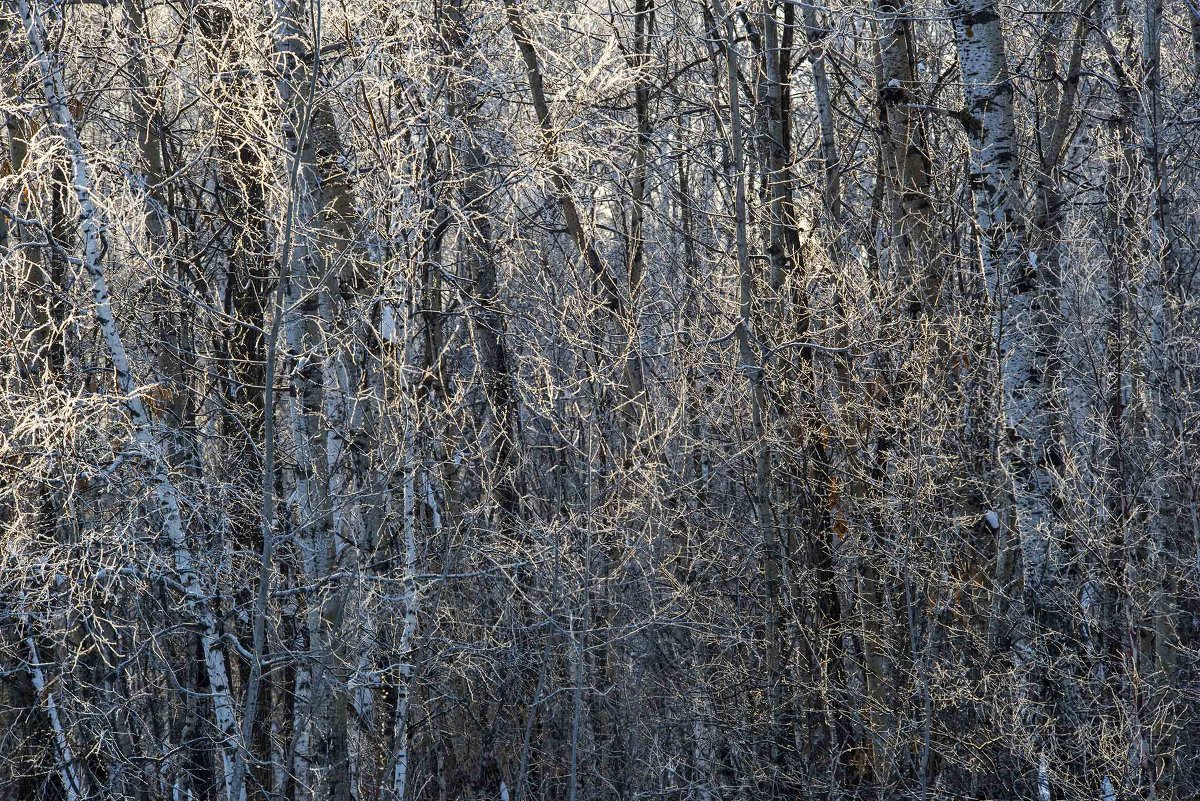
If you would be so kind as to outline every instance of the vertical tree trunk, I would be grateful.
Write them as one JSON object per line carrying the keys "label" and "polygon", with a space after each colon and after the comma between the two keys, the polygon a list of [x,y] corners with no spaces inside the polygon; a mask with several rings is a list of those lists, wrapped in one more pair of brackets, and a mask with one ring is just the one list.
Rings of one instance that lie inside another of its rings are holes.
{"label": "vertical tree trunk", "polygon": [[[1003,419],[999,450],[1002,469],[1011,489],[1011,508],[1000,522],[1015,532],[1021,547],[1023,613],[1008,623],[1010,651],[1021,675],[1046,697],[1057,693],[1042,647],[1054,645],[1054,638],[1038,637],[1058,626],[1049,600],[1057,582],[1055,575],[1060,543],[1055,542],[1053,502],[1060,463],[1050,404],[1049,359],[1057,345],[1060,303],[1054,278],[1027,245],[1026,209],[1020,183],[1013,85],[1008,68],[1002,23],[998,7],[987,0],[968,0],[950,5],[963,84],[965,106],[962,115],[970,147],[971,180],[982,270],[991,292],[996,321]],[[1018,689],[1017,701],[1026,731],[1017,736],[1028,758],[1037,753],[1044,759],[1046,744],[1039,742],[1037,707],[1028,703],[1028,689]],[[1048,781],[1048,768],[1039,768],[1039,785]]]}
{"label": "vertical tree trunk", "polygon": [[512,360],[505,338],[507,323],[501,311],[500,286],[488,198],[487,157],[474,132],[483,130],[485,122],[478,113],[480,101],[474,88],[475,80],[466,72],[475,54],[467,50],[468,22],[465,0],[455,0],[451,6],[451,17],[447,36],[451,68],[462,75],[453,83],[452,112],[460,121],[459,139],[456,143],[462,175],[463,235],[473,302],[468,313],[474,337],[479,344],[479,355],[491,418],[493,449],[491,460],[499,535],[505,540],[513,533],[520,514],[519,480],[520,422]]}
{"label": "vertical tree trunk", "polygon": [[769,480],[771,455],[765,420],[766,405],[762,362],[756,351],[762,346],[754,322],[754,280],[749,255],[744,138],[739,81],[740,59],[735,20],[719,0],[714,1],[716,17],[724,20],[727,69],[727,91],[730,118],[729,133],[735,194],[734,211],[739,316],[736,330],[739,360],[738,368],[745,376],[749,386],[750,404],[750,424],[754,458],[754,470],[749,489],[762,550],[766,615],[764,632],[766,656],[766,696],[771,707],[772,724],[769,745],[772,788],[776,787],[778,766],[781,757],[776,714],[781,704],[781,636],[778,605],[780,584],[779,555],[771,509]]}
{"label": "vertical tree trunk", "polygon": [[931,187],[931,164],[923,112],[913,107],[920,104],[920,83],[916,68],[917,50],[912,12],[905,0],[881,0],[878,4],[880,34],[877,67],[880,121],[883,128],[883,166],[893,205],[892,247],[896,250],[899,290],[907,295],[906,312],[914,319],[939,307],[944,276],[933,242],[934,212]]}
{"label": "vertical tree trunk", "polygon": [[1043,340],[1047,330],[1041,310],[1056,298],[1042,298],[1043,269],[1026,249],[1024,204],[1019,179],[1013,88],[1008,69],[1001,20],[996,6],[987,0],[970,0],[950,6],[964,86],[964,121],[971,150],[971,179],[982,266],[997,317],[1004,416],[1004,465],[1011,477],[1014,507],[1007,522],[1020,536],[1026,597],[1033,605],[1046,573],[1047,541],[1052,517],[1048,499],[1053,480],[1047,460],[1050,443],[1043,381],[1045,372]]}
{"label": "vertical tree trunk", "polygon": [[[362,381],[349,346],[329,334],[338,330],[362,333],[363,321],[354,318],[345,301],[361,288],[364,278],[356,247],[354,199],[349,177],[339,162],[344,152],[333,111],[316,97],[321,84],[322,12],[319,3],[312,11],[312,41],[306,41],[305,10],[288,0],[278,0],[271,9],[275,18],[274,55],[281,68],[277,90],[287,117],[284,137],[294,157],[291,185],[290,238],[282,255],[288,268],[284,334],[293,362],[290,425],[295,448],[293,508],[307,580],[323,585],[319,598],[309,602],[305,631],[315,659],[309,675],[308,703],[297,704],[296,726],[303,745],[314,742],[323,767],[321,793],[337,801],[350,796],[347,705],[340,696],[339,666],[349,661],[346,639],[342,628],[347,590],[341,578],[331,578],[340,561],[352,565],[363,540],[362,516],[354,506],[347,443],[362,426],[362,415],[351,399]],[[297,772],[311,775],[310,753],[296,748]]]}
{"label": "vertical tree trunk", "polygon": [[418,622],[420,598],[416,580],[417,549],[415,536],[418,475],[419,467],[415,446],[415,415],[405,432],[405,467],[402,521],[404,545],[404,569],[402,590],[403,622],[397,654],[399,660],[396,707],[393,730],[392,773],[390,788],[390,801],[405,801],[410,771],[410,741],[409,734],[413,668],[411,659]]}
{"label": "vertical tree trunk", "polygon": [[[141,164],[149,249],[146,262],[152,276],[158,267],[162,274],[157,280],[154,301],[159,313],[155,319],[157,370],[160,380],[166,385],[164,422],[180,433],[189,422],[186,418],[189,405],[187,379],[181,356],[186,346],[182,339],[187,321],[173,313],[173,291],[167,284],[180,278],[172,243],[168,234],[167,217],[169,205],[164,182],[166,176],[162,138],[164,123],[156,108],[159,101],[157,89],[152,83],[147,62],[146,44],[149,39],[144,0],[123,0],[122,8],[129,46],[129,71],[132,87],[130,97]],[[176,441],[167,454],[176,468],[186,460],[187,451]]]}

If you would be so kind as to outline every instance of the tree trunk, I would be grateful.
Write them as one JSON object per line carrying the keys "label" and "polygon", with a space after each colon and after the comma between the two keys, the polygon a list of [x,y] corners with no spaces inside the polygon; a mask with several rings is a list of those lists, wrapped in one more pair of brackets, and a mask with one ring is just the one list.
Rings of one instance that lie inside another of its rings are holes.
{"label": "tree trunk", "polygon": [[224,799],[239,801],[244,797],[234,793],[231,778],[241,759],[238,732],[218,618],[209,604],[210,592],[203,584],[182,521],[180,498],[169,474],[169,463],[153,433],[152,420],[133,375],[131,363],[113,313],[102,257],[104,249],[101,240],[103,223],[92,197],[94,190],[89,165],[76,128],[55,56],[46,50],[46,38],[42,20],[26,0],[14,0],[41,75],[42,88],[53,123],[65,143],[72,162],[73,188],[79,207],[84,250],[83,266],[89,280],[95,316],[116,376],[117,387],[124,397],[122,401],[133,426],[136,446],[147,463],[149,482],[154,490],[164,531],[171,545],[179,581],[185,592],[189,608],[201,627],[201,640],[220,743],[224,780]]}

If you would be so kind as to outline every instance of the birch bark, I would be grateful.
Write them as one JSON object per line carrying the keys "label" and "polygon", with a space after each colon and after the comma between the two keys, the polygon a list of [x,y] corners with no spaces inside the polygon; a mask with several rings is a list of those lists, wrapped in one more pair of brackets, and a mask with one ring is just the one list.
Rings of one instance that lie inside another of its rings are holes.
{"label": "birch bark", "polygon": [[418,465],[416,458],[414,425],[411,421],[405,435],[405,468],[403,498],[404,575],[402,589],[402,600],[404,615],[398,652],[400,662],[393,736],[391,801],[404,801],[407,791],[410,764],[409,741],[409,719],[413,665],[411,661],[412,647],[417,628],[419,611],[419,592],[416,581],[416,565],[417,553],[415,533]]}
{"label": "birch bark", "polygon": [[[1049,381],[1060,302],[1053,276],[1028,245],[1027,212],[1020,182],[1013,84],[1008,65],[999,0],[963,0],[951,4],[965,103],[962,116],[970,148],[970,176],[981,265],[994,310],[1003,425],[999,434],[999,464],[1009,488],[1011,507],[1000,523],[1017,534],[1021,555],[1023,613],[1009,621],[1009,649],[1020,676],[1015,698],[1024,729],[1017,735],[1027,758],[1039,752],[1045,760],[1044,737],[1038,733],[1038,706],[1029,702],[1028,682],[1047,694],[1057,692],[1042,648],[1055,645],[1053,636],[1043,638],[1056,626],[1050,600],[1056,580],[1051,548],[1058,553],[1053,505],[1058,470]],[[1039,785],[1052,774],[1043,762],[1039,769]],[[996,587],[996,598],[1003,597],[1003,587]]]}
{"label": "birch bark", "polygon": [[78,801],[91,797],[91,792],[70,743],[69,735],[60,717],[55,695],[47,682],[40,655],[33,636],[29,636],[26,640],[30,658],[29,670],[33,685],[38,697],[45,702],[47,716],[50,722],[57,754],[57,766],[60,779],[68,801]]}
{"label": "birch bark", "polygon": [[[274,56],[280,67],[277,91],[285,111],[284,137],[295,159],[290,190],[292,239],[285,244],[288,273],[283,329],[292,363],[291,377],[293,401],[289,422],[296,451],[292,508],[308,581],[322,585],[321,598],[309,604],[306,620],[307,637],[314,654],[305,703],[296,705],[297,774],[311,775],[312,740],[326,764],[320,793],[339,800],[350,796],[348,722],[338,675],[350,659],[343,627],[347,588],[341,578],[330,579],[339,563],[353,564],[363,539],[362,516],[356,506],[347,444],[363,424],[362,410],[353,399],[362,382],[349,347],[326,332],[345,330],[364,332],[362,323],[347,306],[363,283],[363,264],[355,258],[354,201],[351,180],[341,165],[343,148],[334,113],[316,94],[321,85],[322,7],[319,2],[311,8],[312,56],[306,52],[305,9],[290,0],[273,0],[269,9],[274,20]],[[298,785],[303,794],[319,788]]]}
{"label": "birch bark", "polygon": [[1026,248],[1026,215],[1020,183],[1012,80],[1009,74],[999,5],[993,0],[966,0],[950,5],[963,81],[965,105],[962,116],[971,150],[971,183],[982,269],[995,311],[1003,403],[1002,460],[1011,480],[1013,508],[1007,522],[1020,538],[1025,597],[1035,607],[1046,575],[1048,541],[1051,535],[1052,512],[1049,500],[1054,481],[1050,459],[1049,414],[1045,395],[1047,311],[1058,299],[1046,294],[1045,268]]}
{"label": "birch bark", "polygon": [[93,198],[93,184],[88,161],[67,102],[60,69],[53,54],[46,48],[46,36],[41,14],[26,0],[14,0],[42,79],[42,89],[53,122],[71,157],[73,190],[79,207],[84,250],[82,263],[90,283],[95,316],[116,376],[117,385],[134,428],[135,441],[147,465],[149,482],[153,488],[165,532],[172,547],[178,579],[185,592],[188,606],[200,625],[202,647],[212,698],[214,716],[220,740],[224,799],[242,799],[233,793],[232,776],[241,760],[238,731],[218,619],[210,604],[211,593],[203,584],[183,524],[180,497],[170,477],[168,461],[154,435],[153,420],[141,396],[113,310],[102,258],[102,216]]}

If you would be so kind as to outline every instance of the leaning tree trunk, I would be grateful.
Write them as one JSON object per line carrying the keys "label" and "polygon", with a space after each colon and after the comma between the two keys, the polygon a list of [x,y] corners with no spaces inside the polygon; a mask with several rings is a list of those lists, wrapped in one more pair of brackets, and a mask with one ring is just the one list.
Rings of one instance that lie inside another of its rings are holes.
{"label": "leaning tree trunk", "polygon": [[29,653],[29,671],[33,685],[38,697],[44,701],[53,736],[59,776],[68,801],[81,801],[91,796],[91,791],[86,776],[86,771],[76,757],[70,742],[69,733],[60,716],[55,692],[48,683],[34,635],[30,633],[26,640]]}
{"label": "leaning tree trunk", "polygon": [[[640,426],[644,422],[645,390],[641,364],[637,356],[636,329],[630,302],[601,255],[592,236],[586,228],[578,206],[573,197],[570,179],[560,160],[559,132],[552,114],[540,60],[534,40],[529,32],[522,6],[513,0],[505,0],[504,5],[509,26],[525,67],[529,90],[545,154],[549,162],[550,181],[560,206],[567,231],[586,267],[601,288],[601,300],[622,340],[622,344],[627,350],[620,383],[620,423],[623,439],[623,459],[630,460],[633,449],[640,444]],[[641,276],[631,275],[639,284]]]}
{"label": "leaning tree trunk", "polygon": [[188,606],[200,625],[200,636],[220,743],[223,777],[223,797],[228,801],[239,801],[244,796],[234,792],[232,777],[242,762],[237,725],[218,618],[209,603],[213,593],[203,584],[182,520],[180,496],[171,479],[168,460],[154,434],[152,417],[142,398],[125,345],[115,319],[103,262],[102,219],[93,197],[94,188],[89,164],[71,111],[57,58],[47,50],[45,29],[39,13],[25,0],[14,0],[41,75],[43,92],[53,122],[71,157],[73,188],[79,208],[84,250],[82,262],[91,286],[94,311],[103,341],[111,359],[122,401],[133,425],[135,446],[146,461],[165,534],[171,545],[176,569]]}

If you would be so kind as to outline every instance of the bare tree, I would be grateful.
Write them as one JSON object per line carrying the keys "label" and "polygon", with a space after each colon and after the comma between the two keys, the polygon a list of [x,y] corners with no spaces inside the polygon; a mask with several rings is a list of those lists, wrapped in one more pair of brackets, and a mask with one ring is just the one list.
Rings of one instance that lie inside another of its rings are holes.
{"label": "bare tree", "polygon": [[1183,798],[1196,783],[1197,539],[1197,302],[1196,8],[1157,2],[680,2],[673,0],[331,4],[322,0],[78,3],[13,0],[0,10],[5,132],[0,180],[0,540],[0,799],[413,799]]}

